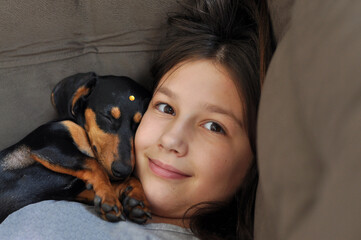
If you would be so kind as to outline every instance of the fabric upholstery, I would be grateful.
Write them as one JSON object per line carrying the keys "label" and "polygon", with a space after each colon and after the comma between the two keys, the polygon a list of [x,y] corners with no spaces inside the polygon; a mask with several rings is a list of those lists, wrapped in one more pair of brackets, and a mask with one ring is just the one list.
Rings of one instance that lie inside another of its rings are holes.
{"label": "fabric upholstery", "polygon": [[[278,46],[268,71],[261,99],[258,127],[258,140],[260,181],[257,195],[255,233],[256,239],[278,240],[361,239],[361,223],[361,146],[361,70],[360,66],[361,58],[361,2],[356,0],[334,1],[323,1],[319,0],[309,1],[295,0],[287,15],[290,22],[282,24],[288,28],[278,42]],[[279,6],[283,6],[286,0],[277,0]]]}
{"label": "fabric upholstery", "polygon": [[55,113],[50,101],[50,94],[52,89],[58,81],[67,76],[80,72],[94,71],[101,75],[127,75],[149,88],[149,67],[153,57],[159,47],[159,42],[166,19],[168,11],[176,9],[178,5],[175,0],[146,0],[97,1],[87,0],[53,1],[44,0],[32,1],[11,0],[13,1],[0,1],[0,127],[0,150],[15,143],[36,127],[54,118]]}

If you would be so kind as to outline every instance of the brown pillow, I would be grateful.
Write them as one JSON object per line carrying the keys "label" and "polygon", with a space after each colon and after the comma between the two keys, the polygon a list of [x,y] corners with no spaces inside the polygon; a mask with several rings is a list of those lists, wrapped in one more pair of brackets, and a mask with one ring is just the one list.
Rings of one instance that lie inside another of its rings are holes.
{"label": "brown pillow", "polygon": [[[295,0],[290,13],[288,29],[280,40],[266,78],[261,100],[258,127],[258,141],[260,180],[257,197],[255,227],[255,239],[280,240],[328,239],[360,239],[361,235],[361,102],[361,1],[346,1],[328,2],[317,0],[311,1]],[[286,1],[276,0],[281,5]]]}

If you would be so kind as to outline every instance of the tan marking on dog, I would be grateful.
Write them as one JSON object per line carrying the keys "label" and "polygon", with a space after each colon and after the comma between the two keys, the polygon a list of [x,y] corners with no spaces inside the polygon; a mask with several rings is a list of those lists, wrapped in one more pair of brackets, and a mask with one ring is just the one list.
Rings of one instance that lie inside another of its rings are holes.
{"label": "tan marking on dog", "polygon": [[115,119],[119,119],[121,117],[121,113],[119,108],[117,107],[113,107],[111,110],[111,114]]}
{"label": "tan marking on dog", "polygon": [[111,165],[114,161],[119,159],[118,147],[120,140],[116,134],[107,133],[100,129],[96,122],[96,115],[91,109],[87,108],[85,111],[85,129],[88,135],[91,145],[96,147],[97,151],[95,154],[98,160],[103,166],[106,170],[110,176],[114,177],[111,169]]}
{"label": "tan marking on dog", "polygon": [[55,97],[53,91],[51,94],[51,102],[54,107],[56,107],[55,101]]}
{"label": "tan marking on dog", "polygon": [[134,169],[135,163],[135,149],[134,144],[134,140],[133,136],[130,140],[131,146],[131,153],[130,160],[132,168],[133,169]]}
{"label": "tan marking on dog", "polygon": [[135,123],[139,123],[140,122],[142,118],[142,114],[139,112],[138,112],[133,116],[133,120]]}
{"label": "tan marking on dog", "polygon": [[74,143],[81,152],[90,157],[95,157],[85,131],[82,127],[71,121],[65,120],[67,121],[60,122],[67,128],[71,135],[74,141]]}
{"label": "tan marking on dog", "polygon": [[72,105],[72,114],[76,114],[73,111],[74,106],[77,101],[83,96],[87,95],[88,94],[90,89],[84,86],[83,86],[79,88],[78,88],[76,92],[73,94]]}
{"label": "tan marking on dog", "polygon": [[140,200],[144,201],[143,202],[148,204],[147,200],[146,199],[144,191],[142,187],[142,185],[138,179],[132,176],[123,181],[124,182],[112,182],[112,186],[114,190],[118,197],[119,198],[124,194],[122,193],[126,193],[125,191],[127,187],[131,186],[133,188],[126,194],[129,195],[137,195],[141,197],[135,197],[135,199]]}
{"label": "tan marking on dog", "polygon": [[94,184],[106,184],[110,182],[106,173],[104,170],[94,158],[86,158],[83,167],[84,168],[80,170],[76,170],[69,168],[64,167],[60,165],[50,163],[47,159],[40,155],[33,153],[30,156],[37,162],[49,169],[55,172],[61,173],[73,176],[93,185],[94,189]]}
{"label": "tan marking on dog", "polygon": [[[95,195],[95,194],[93,190],[85,190],[83,191],[76,196],[76,200],[81,202],[89,204],[93,204],[94,199]],[[117,194],[117,198],[119,198],[118,196]]]}
{"label": "tan marking on dog", "polygon": [[12,170],[24,168],[34,163],[34,161],[30,156],[30,148],[29,148],[25,146],[21,146],[12,152],[7,154],[4,158],[1,164],[3,170]]}

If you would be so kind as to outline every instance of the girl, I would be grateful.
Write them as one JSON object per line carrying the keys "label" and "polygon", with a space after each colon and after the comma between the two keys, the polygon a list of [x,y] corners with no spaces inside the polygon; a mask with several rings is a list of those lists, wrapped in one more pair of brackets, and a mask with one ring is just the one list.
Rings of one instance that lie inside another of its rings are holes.
{"label": "girl", "polygon": [[156,61],[153,67],[153,74],[157,80],[152,100],[142,120],[135,137],[137,173],[142,183],[153,212],[153,221],[170,223],[191,228],[195,235],[205,239],[222,238],[252,239],[254,203],[258,176],[256,162],[255,134],[257,111],[261,88],[260,71],[264,71],[267,60],[264,56],[266,47],[259,37],[265,36],[259,33],[259,8],[254,1],[222,0],[198,0],[183,4],[183,13],[170,16],[168,20],[169,28],[164,50]]}

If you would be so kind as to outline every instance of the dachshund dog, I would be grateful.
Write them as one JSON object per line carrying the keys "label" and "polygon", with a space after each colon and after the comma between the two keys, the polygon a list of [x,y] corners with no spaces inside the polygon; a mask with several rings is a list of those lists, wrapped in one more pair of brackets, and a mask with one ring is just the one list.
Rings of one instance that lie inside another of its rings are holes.
{"label": "dachshund dog", "polygon": [[61,120],[47,123],[36,129],[19,142],[0,152],[0,223],[11,213],[26,205],[44,200],[73,200],[93,204],[102,217],[109,221],[116,221],[128,219],[138,223],[144,223],[150,216],[146,198],[139,180],[131,175],[134,168],[135,161],[133,141],[136,129],[149,102],[150,98],[149,92],[128,77],[104,76],[98,76],[94,73],[82,73],[65,78],[56,85],[52,93],[52,102],[56,109]]}

